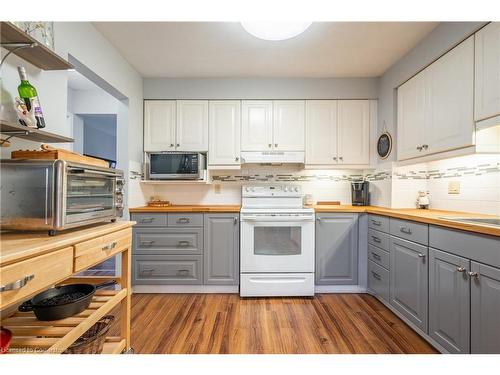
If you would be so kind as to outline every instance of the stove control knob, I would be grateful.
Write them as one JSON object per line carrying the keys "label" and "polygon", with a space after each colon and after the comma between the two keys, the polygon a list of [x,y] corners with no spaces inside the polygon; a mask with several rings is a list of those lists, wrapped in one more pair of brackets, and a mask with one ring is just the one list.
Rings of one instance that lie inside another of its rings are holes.
{"label": "stove control knob", "polygon": [[288,186],[284,186],[283,189],[284,192],[287,192],[288,190]]}

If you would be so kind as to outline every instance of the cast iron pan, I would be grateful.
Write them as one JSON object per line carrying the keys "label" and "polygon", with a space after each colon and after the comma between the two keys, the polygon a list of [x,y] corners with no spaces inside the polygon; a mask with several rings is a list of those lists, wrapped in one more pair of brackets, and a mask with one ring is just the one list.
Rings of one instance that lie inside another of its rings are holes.
{"label": "cast iron pan", "polygon": [[71,284],[52,288],[38,294],[18,307],[19,311],[24,312],[33,311],[37,319],[43,321],[49,321],[63,319],[77,314],[85,310],[89,305],[96,290],[116,284],[116,280],[112,280],[98,285],[86,284]]}

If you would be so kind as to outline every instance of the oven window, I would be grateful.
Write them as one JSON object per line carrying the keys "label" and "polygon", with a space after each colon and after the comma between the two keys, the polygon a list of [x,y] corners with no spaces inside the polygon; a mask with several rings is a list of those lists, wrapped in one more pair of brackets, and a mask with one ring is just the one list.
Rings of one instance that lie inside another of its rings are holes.
{"label": "oven window", "polygon": [[302,228],[300,226],[286,227],[254,227],[254,255],[301,255],[301,232]]}
{"label": "oven window", "polygon": [[72,215],[113,209],[114,197],[114,178],[106,177],[80,176],[68,175],[67,184],[67,191],[66,214]]}

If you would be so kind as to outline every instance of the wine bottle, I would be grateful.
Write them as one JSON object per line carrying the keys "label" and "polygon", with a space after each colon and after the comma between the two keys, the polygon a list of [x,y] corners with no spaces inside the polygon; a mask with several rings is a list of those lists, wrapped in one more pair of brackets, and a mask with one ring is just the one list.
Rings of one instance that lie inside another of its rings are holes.
{"label": "wine bottle", "polygon": [[26,71],[24,67],[19,66],[18,70],[21,81],[21,83],[18,87],[18,91],[21,99],[25,102],[28,111],[32,111],[35,117],[36,121],[37,128],[45,128],[45,123],[41,106],[38,97],[36,89],[32,84],[28,81]]}

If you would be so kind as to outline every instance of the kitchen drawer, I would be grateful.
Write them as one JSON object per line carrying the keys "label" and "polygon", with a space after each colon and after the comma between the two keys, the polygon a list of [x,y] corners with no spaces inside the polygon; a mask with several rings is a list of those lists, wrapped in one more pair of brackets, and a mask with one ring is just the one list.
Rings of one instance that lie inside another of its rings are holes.
{"label": "kitchen drawer", "polygon": [[384,250],[389,251],[390,243],[390,237],[388,234],[378,231],[369,228],[368,233],[368,240],[369,244],[371,244],[380,248]]}
{"label": "kitchen drawer", "polygon": [[377,215],[370,214],[368,218],[368,224],[369,228],[378,230],[387,233],[389,233],[390,227],[389,221],[389,217],[388,217]]}
{"label": "kitchen drawer", "polygon": [[170,255],[195,255],[203,253],[203,228],[167,228],[163,229],[157,228],[142,228],[134,230],[134,255],[139,254],[145,254],[152,255],[157,254]]}
{"label": "kitchen drawer", "polygon": [[177,214],[168,214],[168,227],[203,227],[203,214],[176,213]]}
{"label": "kitchen drawer", "polygon": [[138,222],[134,227],[167,227],[167,213],[135,213],[131,215],[131,220]]}
{"label": "kitchen drawer", "polygon": [[154,255],[138,255],[133,257],[133,285],[150,284],[202,284],[203,255],[196,256],[162,255],[158,256]]}
{"label": "kitchen drawer", "polygon": [[4,266],[0,268],[0,284],[2,288],[13,287],[13,290],[5,290],[0,293],[0,310],[29,298],[33,295],[46,289],[72,275],[73,271],[73,247],[66,248],[9,265]]}
{"label": "kitchen drawer", "polygon": [[376,293],[377,296],[383,299],[388,303],[390,299],[389,296],[389,271],[370,260],[369,259],[368,266],[368,285],[369,289]]}
{"label": "kitchen drawer", "polygon": [[389,269],[390,265],[390,257],[389,252],[381,249],[377,247],[370,244],[369,246],[368,244],[368,255],[369,259],[381,266],[382,266],[387,269]]}
{"label": "kitchen drawer", "polygon": [[132,240],[132,231],[130,227],[129,228],[105,235],[101,237],[79,243],[74,246],[75,250],[74,269],[75,273],[86,269],[96,264],[100,263],[106,259],[125,250],[131,248]]}
{"label": "kitchen drawer", "polygon": [[429,230],[427,224],[419,223],[411,221],[398,219],[390,218],[390,234],[407,240],[419,243],[424,245],[428,245],[428,234]]}

